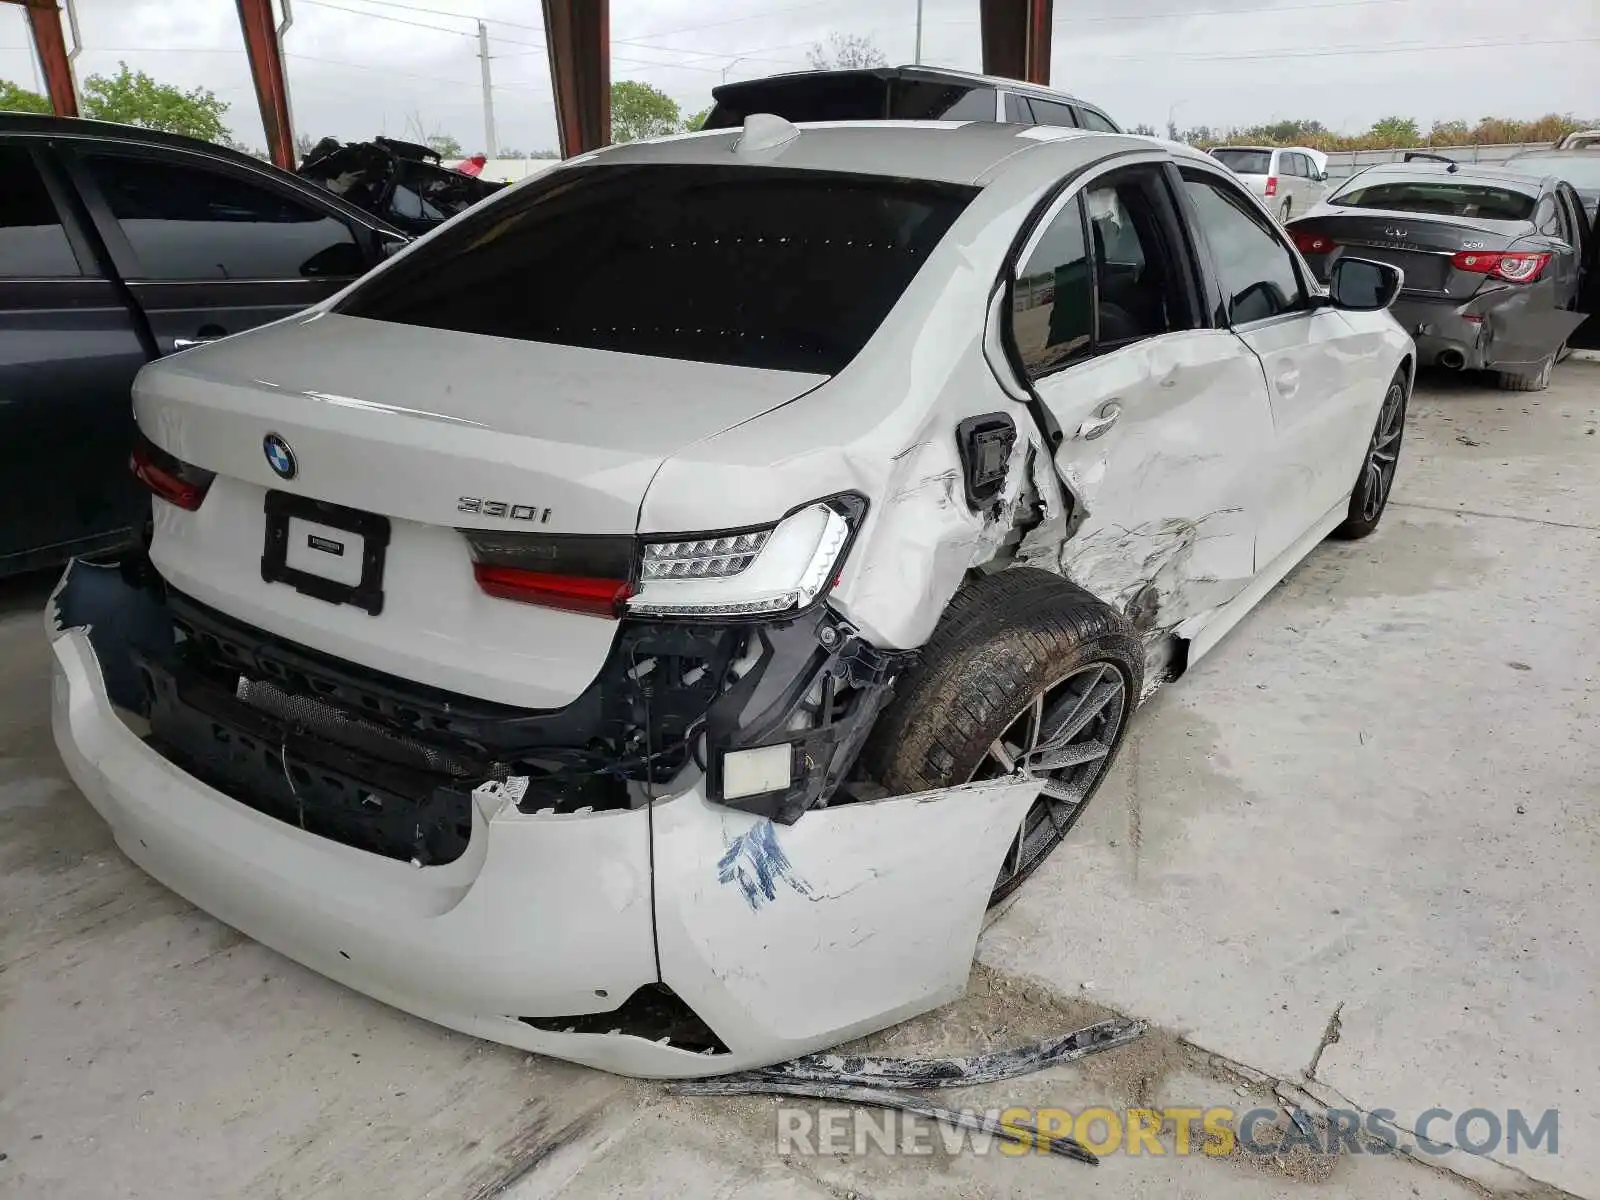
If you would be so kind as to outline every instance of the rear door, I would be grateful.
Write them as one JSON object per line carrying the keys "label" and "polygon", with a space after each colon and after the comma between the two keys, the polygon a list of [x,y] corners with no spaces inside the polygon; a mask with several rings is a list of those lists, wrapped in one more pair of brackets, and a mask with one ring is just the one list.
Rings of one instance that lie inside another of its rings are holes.
{"label": "rear door", "polygon": [[1267,382],[1276,440],[1276,453],[1255,463],[1265,486],[1257,543],[1257,568],[1265,568],[1350,491],[1387,381],[1372,382],[1363,363],[1364,348],[1344,318],[1333,308],[1313,305],[1299,262],[1281,229],[1227,175],[1196,164],[1180,169],[1189,212],[1210,252],[1227,323],[1258,357]]}
{"label": "rear door", "polygon": [[1233,598],[1253,574],[1257,479],[1272,454],[1273,426],[1259,364],[1246,346],[1225,328],[1213,328],[1199,298],[1174,199],[1160,162],[1101,173],[1055,203],[1022,250],[1013,285],[1010,338],[1025,375],[1064,433],[1056,462],[1085,519],[1066,549],[1065,568],[1074,580],[1131,617],[1140,631],[1166,627]]}
{"label": "rear door", "polygon": [[102,238],[149,324],[161,354],[225,336],[289,315],[340,290],[366,268],[369,258],[346,214],[271,174],[187,150],[85,142],[72,149],[71,169]]}
{"label": "rear door", "polygon": [[132,537],[148,508],[126,467],[133,431],[130,384],[147,355],[129,305],[98,262],[90,239],[75,218],[65,180],[53,169],[48,147],[39,139],[0,141],[0,324],[0,540],[0,575],[56,562],[75,551]]}
{"label": "rear door", "polygon": [[1318,200],[1318,189],[1313,179],[1314,169],[1309,158],[1299,152],[1286,151],[1282,155],[1293,201],[1289,216],[1301,215],[1310,210]]}

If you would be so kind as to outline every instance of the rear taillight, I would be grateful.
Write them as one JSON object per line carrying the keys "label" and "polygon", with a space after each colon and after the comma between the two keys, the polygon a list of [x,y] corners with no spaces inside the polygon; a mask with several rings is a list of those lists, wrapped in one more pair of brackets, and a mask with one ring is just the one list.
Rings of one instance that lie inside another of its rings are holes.
{"label": "rear taillight", "polygon": [[137,434],[129,464],[131,471],[154,495],[178,507],[192,512],[199,509],[215,476],[212,472],[185,463],[152,443],[141,434]]}
{"label": "rear taillight", "polygon": [[1461,251],[1452,256],[1452,264],[1458,270],[1482,274],[1510,283],[1529,283],[1538,279],[1552,256],[1547,252],[1505,252]]}
{"label": "rear taillight", "polygon": [[473,559],[474,576],[481,590],[493,597],[616,620],[633,592],[632,581],[635,545],[631,537],[539,535],[463,528]]}
{"label": "rear taillight", "polygon": [[1309,255],[1322,255],[1327,254],[1338,248],[1338,243],[1325,234],[1320,234],[1307,231],[1292,231],[1293,240],[1302,254]]}
{"label": "rear taillight", "polygon": [[1264,195],[1269,198],[1277,196],[1278,181],[1276,175],[1270,175],[1266,178]]}

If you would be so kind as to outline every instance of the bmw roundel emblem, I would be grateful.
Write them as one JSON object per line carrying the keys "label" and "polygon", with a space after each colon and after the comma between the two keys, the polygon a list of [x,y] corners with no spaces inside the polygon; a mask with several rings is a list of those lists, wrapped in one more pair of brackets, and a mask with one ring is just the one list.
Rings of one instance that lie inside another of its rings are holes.
{"label": "bmw roundel emblem", "polygon": [[274,433],[264,437],[263,447],[266,458],[273,471],[283,479],[291,479],[297,474],[297,465],[295,456],[290,446],[281,436]]}

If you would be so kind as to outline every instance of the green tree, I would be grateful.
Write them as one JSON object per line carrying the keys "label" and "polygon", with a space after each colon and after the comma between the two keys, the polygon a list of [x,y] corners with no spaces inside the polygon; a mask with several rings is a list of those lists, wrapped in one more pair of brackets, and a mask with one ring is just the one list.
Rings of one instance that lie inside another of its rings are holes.
{"label": "green tree", "polygon": [[119,73],[114,76],[92,75],[82,84],[82,116],[182,134],[224,144],[231,142],[231,135],[222,118],[230,106],[208,89],[198,87],[186,92],[173,86],[159,83],[146,73],[130,71],[125,63],[119,63]]}
{"label": "green tree", "polygon": [[647,83],[633,80],[614,81],[611,90],[611,140],[617,144],[679,132],[682,127],[680,107],[672,98]]}
{"label": "green tree", "polygon": [[709,106],[685,118],[683,127],[686,132],[693,132],[702,130],[712,110]]}
{"label": "green tree", "polygon": [[1141,123],[1134,126],[1129,131],[1132,135],[1151,137],[1158,136],[1155,128],[1145,123]]}
{"label": "green tree", "polygon": [[886,65],[887,59],[870,36],[835,33],[829,35],[828,44],[814,43],[806,55],[812,70],[867,68]]}
{"label": "green tree", "polygon": [[10,111],[41,114],[49,114],[53,111],[49,100],[44,96],[21,87],[6,80],[0,80],[0,111]]}
{"label": "green tree", "polygon": [[1421,139],[1417,123],[1414,119],[1396,116],[1388,116],[1375,122],[1370,129],[1370,136],[1387,143],[1390,148],[1415,146]]}
{"label": "green tree", "polygon": [[451,135],[443,133],[436,133],[425,137],[425,144],[439,155],[441,159],[448,161],[459,160],[466,157],[462,146],[458,139]]}

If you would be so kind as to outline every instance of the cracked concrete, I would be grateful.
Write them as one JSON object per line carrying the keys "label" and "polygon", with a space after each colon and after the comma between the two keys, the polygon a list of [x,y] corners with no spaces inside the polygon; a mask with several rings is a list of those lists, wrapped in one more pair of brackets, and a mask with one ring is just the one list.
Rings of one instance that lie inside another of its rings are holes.
{"label": "cracked concrete", "polygon": [[1595,749],[1600,499],[1600,367],[1569,363],[1544,397],[1427,382],[1416,400],[1395,508],[1374,540],[1320,549],[1189,676],[1161,692],[1136,721],[1127,754],[1071,841],[989,926],[966,998],[867,1041],[888,1054],[1004,1046],[1118,1011],[1157,1023],[1141,1043],[1013,1083],[944,1095],[958,1105],[1262,1107],[1288,1135],[1287,1107],[1328,1126],[1331,1109],[1392,1109],[1397,1139],[1428,1106],[1560,1108],[1561,1152],[1496,1161],[1458,1151],[1421,1161],[1369,1153],[1311,1157],[1286,1143],[1259,1155],[1109,1155],[1099,1169],[1036,1155],[780,1155],[773,1099],[692,1100],[446,1032],[337,987],[210,920],[130,867],[65,776],[49,742],[47,653],[37,620],[50,580],[0,584],[0,1155],[0,1195],[53,1198],[488,1197],[718,1196],[771,1197],[1075,1196],[1383,1200],[1600,1194],[1596,1098],[1600,936]]}

